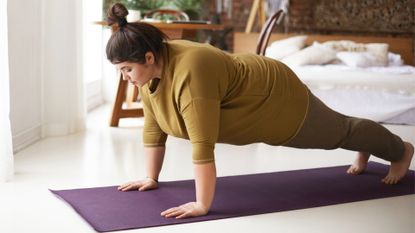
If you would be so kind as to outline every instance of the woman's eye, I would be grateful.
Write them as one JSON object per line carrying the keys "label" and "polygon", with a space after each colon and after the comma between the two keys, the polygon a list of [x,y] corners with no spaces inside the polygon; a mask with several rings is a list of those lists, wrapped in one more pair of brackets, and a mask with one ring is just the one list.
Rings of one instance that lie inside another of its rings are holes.
{"label": "woman's eye", "polygon": [[131,69],[126,69],[126,72],[131,72]]}

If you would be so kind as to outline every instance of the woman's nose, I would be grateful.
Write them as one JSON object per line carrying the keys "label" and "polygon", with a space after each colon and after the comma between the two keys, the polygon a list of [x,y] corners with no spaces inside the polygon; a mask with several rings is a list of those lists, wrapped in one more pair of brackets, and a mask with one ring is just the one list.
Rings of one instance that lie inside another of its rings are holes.
{"label": "woman's nose", "polygon": [[123,80],[126,80],[124,81],[128,80],[128,76],[124,74],[122,74]]}

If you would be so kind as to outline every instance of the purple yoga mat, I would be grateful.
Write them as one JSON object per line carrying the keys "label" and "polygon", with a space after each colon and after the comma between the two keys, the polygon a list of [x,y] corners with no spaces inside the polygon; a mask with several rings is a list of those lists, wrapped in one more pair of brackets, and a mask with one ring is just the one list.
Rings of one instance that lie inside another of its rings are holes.
{"label": "purple yoga mat", "polygon": [[100,232],[131,229],[194,222],[242,216],[300,209],[373,199],[414,194],[414,172],[410,170],[398,185],[384,185],[380,180],[387,174],[388,166],[374,162],[370,162],[365,173],[358,176],[345,174],[348,166],[342,166],[290,171],[269,173],[223,177],[218,178],[214,202],[208,215],[200,217],[179,220],[161,217],[160,213],[169,208],[195,200],[194,180],[160,182],[159,189],[145,192],[132,191],[126,192],[117,191],[117,186],[67,190],[51,191],[68,203],[96,230]]}

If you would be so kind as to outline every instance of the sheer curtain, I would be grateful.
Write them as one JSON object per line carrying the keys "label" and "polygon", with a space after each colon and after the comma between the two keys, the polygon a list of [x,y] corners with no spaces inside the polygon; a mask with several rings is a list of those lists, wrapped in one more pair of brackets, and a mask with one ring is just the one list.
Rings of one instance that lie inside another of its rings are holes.
{"label": "sheer curtain", "polygon": [[12,179],[14,172],[13,154],[12,143],[12,136],[11,132],[9,115],[10,111],[9,78],[8,48],[7,17],[7,0],[3,0],[5,1],[0,1],[0,182],[4,182]]}
{"label": "sheer curtain", "polygon": [[86,114],[86,109],[83,78],[82,27],[82,0],[43,0],[42,26],[42,69],[42,137],[66,135],[80,131],[85,130]]}

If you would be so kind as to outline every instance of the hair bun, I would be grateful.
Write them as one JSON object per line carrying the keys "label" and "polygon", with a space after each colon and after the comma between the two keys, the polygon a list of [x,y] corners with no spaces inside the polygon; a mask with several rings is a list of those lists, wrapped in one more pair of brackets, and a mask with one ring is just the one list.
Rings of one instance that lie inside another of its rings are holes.
{"label": "hair bun", "polygon": [[107,20],[109,26],[110,24],[110,26],[116,23],[121,27],[125,25],[127,23],[126,18],[127,15],[129,14],[128,11],[124,5],[120,3],[115,3],[108,9],[107,14],[108,19]]}

